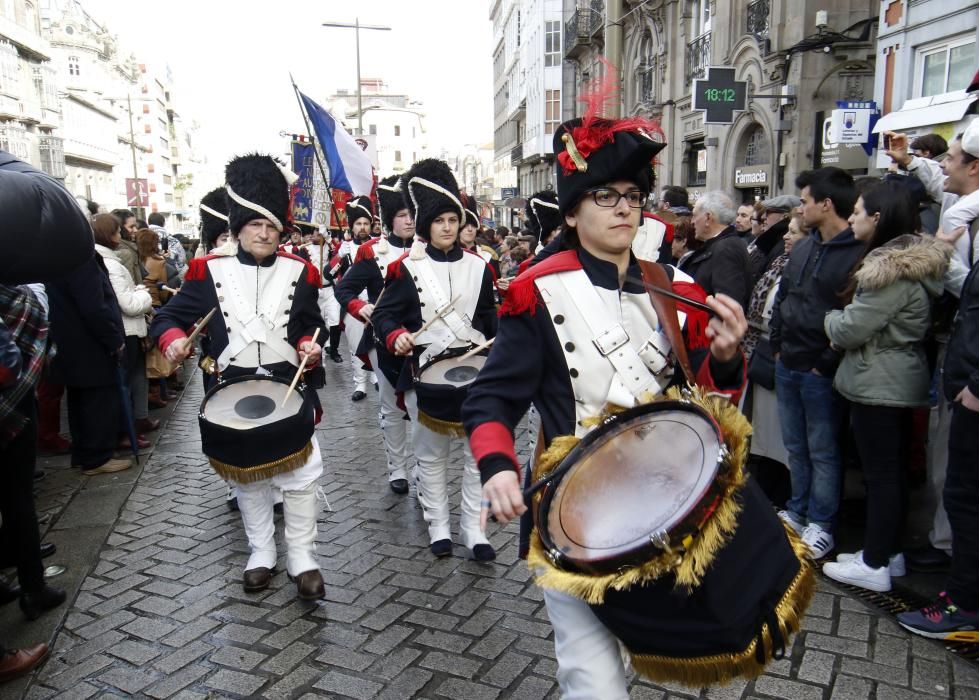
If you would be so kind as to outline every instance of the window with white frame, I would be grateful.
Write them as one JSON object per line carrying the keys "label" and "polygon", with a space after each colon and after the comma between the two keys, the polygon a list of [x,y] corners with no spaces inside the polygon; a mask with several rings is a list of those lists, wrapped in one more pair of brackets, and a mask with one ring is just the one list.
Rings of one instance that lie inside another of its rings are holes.
{"label": "window with white frame", "polygon": [[561,66],[561,21],[545,21],[545,67]]}
{"label": "window with white frame", "polygon": [[915,97],[926,97],[967,88],[975,70],[976,50],[975,34],[971,33],[941,43],[924,46],[918,49],[916,57],[916,74]]}
{"label": "window with white frame", "polygon": [[17,95],[19,90],[20,68],[20,59],[16,48],[8,42],[0,40],[0,91],[4,92],[11,95]]}
{"label": "window with white frame", "polygon": [[710,0],[691,0],[690,4],[691,12],[691,26],[690,39],[698,37],[710,31],[711,27]]}
{"label": "window with white frame", "polygon": [[545,123],[544,127],[545,134],[549,135],[553,134],[561,121],[561,105],[560,90],[546,90],[545,103]]}

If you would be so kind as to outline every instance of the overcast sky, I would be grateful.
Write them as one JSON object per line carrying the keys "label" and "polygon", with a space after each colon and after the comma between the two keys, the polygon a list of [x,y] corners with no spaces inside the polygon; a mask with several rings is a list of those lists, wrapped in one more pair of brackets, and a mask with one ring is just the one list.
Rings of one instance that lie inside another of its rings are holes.
{"label": "overcast sky", "polygon": [[322,21],[354,22],[392,27],[390,31],[361,31],[361,76],[384,79],[392,90],[424,101],[431,146],[435,150],[492,140],[492,28],[488,18],[488,0],[81,0],[82,6],[146,62],[162,61],[170,65],[175,80],[175,106],[187,122],[194,118],[200,123],[199,142],[212,162],[225,162],[231,155],[255,149],[282,153],[289,149],[278,133],[304,130],[300,112],[289,82],[290,71],[301,90],[319,102],[340,88],[356,89],[355,30],[321,27]]}

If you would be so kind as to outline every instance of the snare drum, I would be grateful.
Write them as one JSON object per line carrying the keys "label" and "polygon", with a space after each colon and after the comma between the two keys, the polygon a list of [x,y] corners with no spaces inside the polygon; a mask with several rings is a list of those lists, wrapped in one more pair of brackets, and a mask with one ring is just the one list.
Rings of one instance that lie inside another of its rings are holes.
{"label": "snare drum", "polygon": [[220,382],[207,392],[200,408],[199,421],[203,450],[215,470],[222,478],[240,483],[249,483],[294,470],[304,465],[312,451],[311,439],[314,432],[314,408],[303,384],[289,391],[289,381],[270,375],[242,375]]}
{"label": "snare drum", "polygon": [[414,387],[416,394],[419,413],[419,421],[435,432],[457,436],[465,436],[461,420],[461,409],[469,388],[486,362],[486,352],[474,355],[463,360],[458,359],[468,352],[471,348],[459,348],[442,354],[423,365],[415,374]]}
{"label": "snare drum", "polygon": [[801,616],[813,593],[814,580],[803,543],[787,532],[758,486],[742,474],[749,426],[733,406],[721,408],[700,396],[691,401],[665,400],[639,406],[610,417],[581,440],[548,476],[553,478],[534,503],[535,530],[529,560],[539,584],[586,600],[597,617],[629,651],[634,669],[650,679],[703,686],[760,674],[768,662],[785,651],[788,636],[799,629]]}

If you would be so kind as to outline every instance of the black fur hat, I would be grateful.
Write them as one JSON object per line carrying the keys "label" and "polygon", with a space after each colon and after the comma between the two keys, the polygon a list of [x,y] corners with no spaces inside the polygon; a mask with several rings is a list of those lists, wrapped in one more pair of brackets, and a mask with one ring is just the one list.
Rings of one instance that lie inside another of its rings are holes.
{"label": "black fur hat", "polygon": [[[661,140],[655,140],[662,134],[639,127],[632,127],[629,120],[610,120],[593,117],[586,122],[579,118],[561,124],[555,132],[553,140],[559,208],[561,216],[570,212],[587,190],[621,179],[634,181],[640,189],[649,192],[653,186],[652,159],[666,144]],[[628,123],[631,128],[621,128]]]}
{"label": "black fur hat", "polygon": [[563,224],[563,218],[559,210],[557,193],[552,190],[543,190],[533,194],[528,200],[525,209],[527,226],[540,243],[545,235],[547,235]]}
{"label": "black fur hat", "polygon": [[229,222],[229,230],[237,235],[242,227],[250,221],[261,218],[268,219],[281,234],[291,227],[291,188],[298,178],[292,171],[271,156],[259,154],[250,154],[234,158],[226,165],[225,176]]}
{"label": "black fur hat", "polygon": [[478,229],[480,225],[478,203],[472,196],[465,194],[460,194],[460,199],[465,210],[465,221],[460,224],[463,226],[469,224],[473,225]]}
{"label": "black fur hat", "polygon": [[460,226],[465,220],[465,211],[461,201],[458,186],[450,168],[445,162],[437,159],[424,159],[414,164],[402,177],[402,189],[405,205],[409,208],[416,223],[416,235],[426,240],[430,240],[430,227],[435,218],[446,212],[455,212],[460,218]]}
{"label": "black fur hat", "polygon": [[229,230],[228,207],[228,201],[225,187],[219,187],[207,193],[200,201],[201,237],[207,251],[213,248],[218,237]]}
{"label": "black fur hat", "polygon": [[345,206],[348,230],[352,233],[354,224],[358,219],[365,218],[372,224],[374,218],[372,202],[369,196],[363,195],[350,199]]}
{"label": "black fur hat", "polygon": [[386,231],[393,233],[393,220],[397,213],[405,207],[404,199],[400,190],[399,175],[392,175],[381,180],[377,187],[377,194],[379,214],[383,226]]}

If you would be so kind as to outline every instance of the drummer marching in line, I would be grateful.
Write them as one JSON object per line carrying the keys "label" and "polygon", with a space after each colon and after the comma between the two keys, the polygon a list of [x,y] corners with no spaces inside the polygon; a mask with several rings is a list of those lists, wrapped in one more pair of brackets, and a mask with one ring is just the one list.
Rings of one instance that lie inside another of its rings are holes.
{"label": "drummer marching in line", "polygon": [[[290,189],[297,176],[269,156],[254,154],[233,159],[225,169],[229,231],[239,239],[236,255],[212,255],[192,260],[181,291],[157,314],[150,332],[169,361],[181,362],[192,353],[186,331],[212,308],[219,310],[208,326],[211,350],[221,380],[250,375],[272,375],[288,383],[306,356],[310,367],[319,363],[322,349],[312,338],[324,335],[324,323],[317,304],[320,275],[309,262],[278,250],[280,235],[290,224]],[[208,456],[214,469],[226,480],[237,485],[238,502],[251,553],[242,576],[246,593],[267,589],[277,562],[273,516],[273,485],[283,491],[287,573],[296,583],[300,599],[321,599],[326,591],[315,556],[317,480],[323,471],[321,453],[311,424],[303,427],[313,438],[296,450],[260,464],[251,463],[253,446],[242,438],[236,455]],[[248,398],[277,406],[287,386],[269,381],[276,395]],[[204,401],[217,401],[222,390],[220,383]],[[280,441],[270,440],[261,448],[268,449]],[[321,411],[315,399],[317,421]]]}
{"label": "drummer marching in line", "polygon": [[[404,401],[412,422],[412,444],[417,463],[417,491],[429,532],[430,548],[435,557],[449,556],[452,550],[447,479],[452,444],[463,434],[459,415],[444,412],[453,403],[442,399],[437,387],[435,400],[422,381],[413,383],[420,368],[444,355],[460,354],[494,336],[497,324],[492,271],[480,256],[464,251],[458,241],[459,228],[466,216],[455,178],[446,163],[430,158],[417,163],[400,178],[404,205],[415,220],[417,241],[411,246],[410,253],[388,267],[386,286],[371,315],[376,335],[392,354],[406,357],[396,390],[404,392]],[[495,560],[495,552],[479,525],[479,475],[469,447],[465,446],[462,482],[461,532],[463,542],[477,561]]]}
{"label": "drummer marching in line", "polygon": [[[365,324],[371,323],[374,306],[383,290],[388,268],[403,256],[412,244],[415,232],[415,225],[411,213],[404,202],[398,176],[391,176],[380,181],[376,189],[381,222],[388,235],[373,239],[358,248],[355,261],[336,288],[336,297],[342,308],[348,315]],[[378,417],[387,457],[389,487],[395,494],[408,494],[408,470],[411,457],[408,441],[408,430],[405,409],[400,406],[396,390],[404,360],[391,354],[382,342],[378,342],[372,326],[366,328],[356,353],[361,356],[368,356],[378,382],[380,403]],[[366,291],[367,299],[362,298]]]}
{"label": "drummer marching in line", "polygon": [[[346,218],[351,240],[345,240],[341,245],[339,257],[342,262],[341,268],[337,276],[338,284],[345,278],[358,255],[359,249],[370,241],[373,219],[373,203],[368,195],[352,198],[346,205]],[[365,323],[356,316],[348,314],[344,321],[343,326],[350,355],[352,376],[354,384],[354,391],[350,400],[357,402],[366,398],[368,383],[376,383],[372,372],[364,367],[363,363],[356,354],[365,330]],[[341,318],[347,306],[338,296],[337,301],[341,309]],[[366,295],[361,299],[366,301]]]}
{"label": "drummer marching in line", "polygon": [[[521,555],[526,555],[533,526],[520,483],[520,466],[514,450],[514,430],[531,403],[540,412],[546,457],[554,455],[560,443],[574,442],[595,428],[610,407],[626,408],[646,403],[689,372],[688,379],[708,391],[736,398],[745,385],[745,364],[739,346],[747,326],[740,304],[722,295],[706,299],[714,315],[700,332],[688,325],[686,343],[679,328],[676,307],[662,298],[652,299],[639,279],[670,289],[674,268],[639,262],[630,249],[642,219],[642,209],[653,187],[652,159],[664,146],[658,124],[643,119],[607,120],[598,117],[611,91],[599,86],[591,94],[586,116],[560,125],[554,137],[558,202],[564,225],[562,251],[549,256],[511,283],[502,309],[495,345],[467,396],[461,413],[483,484],[481,510],[483,527],[490,514],[503,524],[521,515]],[[783,634],[795,626],[809,590],[804,584],[787,591],[784,580],[810,582],[812,575],[750,479],[738,501],[747,538],[758,530],[781,544],[780,554],[739,564],[715,560],[710,575],[721,576],[721,586],[691,593],[668,580],[600,592],[601,604],[589,605],[572,573],[558,571],[544,588],[544,600],[554,631],[558,681],[564,698],[628,699],[629,693],[619,643],[627,645],[637,671],[658,679],[705,685],[737,675],[758,675],[769,657],[785,647]],[[743,640],[743,646],[723,646],[732,638]],[[725,601],[705,610],[708,601]],[[616,479],[614,470],[601,478]]]}

